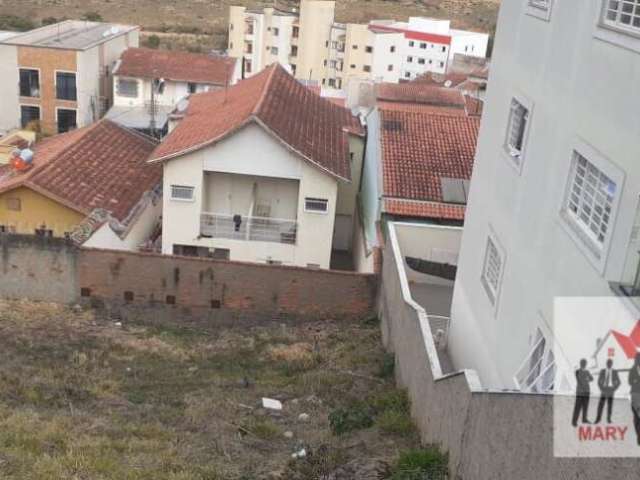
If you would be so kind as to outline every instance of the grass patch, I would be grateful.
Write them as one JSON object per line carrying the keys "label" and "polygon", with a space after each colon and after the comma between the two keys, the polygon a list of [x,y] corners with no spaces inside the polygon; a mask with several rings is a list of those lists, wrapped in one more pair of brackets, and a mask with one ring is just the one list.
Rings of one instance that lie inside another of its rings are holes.
{"label": "grass patch", "polygon": [[351,406],[338,408],[332,411],[329,416],[329,421],[332,431],[336,435],[343,435],[358,430],[369,428],[374,425],[374,418],[370,407],[364,403],[358,403]]}
{"label": "grass patch", "polygon": [[447,456],[443,454],[435,447],[423,449],[414,449],[402,452],[392,469],[392,474],[389,480],[421,480],[431,478],[441,478],[440,475],[447,473]]}

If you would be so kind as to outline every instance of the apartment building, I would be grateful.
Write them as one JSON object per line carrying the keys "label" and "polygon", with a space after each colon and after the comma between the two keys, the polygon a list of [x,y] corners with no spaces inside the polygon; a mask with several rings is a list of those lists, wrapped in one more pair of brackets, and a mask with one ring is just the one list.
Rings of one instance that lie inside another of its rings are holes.
{"label": "apartment building", "polygon": [[230,56],[243,59],[243,74],[245,78],[254,75],[273,63],[278,63],[284,66],[298,78],[320,82],[324,77],[326,54],[331,28],[334,18],[335,2],[320,0],[301,0],[300,9],[282,10],[271,7],[260,9],[248,9],[242,6],[230,6],[229,15],[229,35],[228,52]]}
{"label": "apartment building", "polygon": [[[638,161],[638,96],[631,94],[640,79],[640,1],[583,1],[578,9],[573,2],[520,0],[502,3],[496,42],[466,216],[453,301],[449,351],[457,368],[476,368],[485,386],[538,392],[563,389],[573,384],[577,358],[588,358],[588,368],[602,368],[602,358],[616,358],[616,368],[627,368],[638,346],[620,345],[633,334],[640,313],[639,288],[640,165]],[[593,319],[586,315],[570,331],[569,342],[555,334],[566,322],[554,315],[554,300],[560,297],[606,297],[615,308],[614,317]]]}
{"label": "apartment building", "polygon": [[125,49],[138,46],[140,27],[112,24],[70,20],[61,23],[10,36],[0,42],[0,76],[2,83],[0,90],[0,131],[7,131],[29,125],[38,127],[46,134],[62,133],[94,122],[104,114],[112,103],[112,72],[114,64]]}
{"label": "apartment building", "polygon": [[229,44],[229,55],[245,57],[245,76],[254,74],[275,61],[284,65],[299,79],[312,80],[329,88],[343,89],[351,79],[393,82],[413,79],[427,72],[445,73],[455,54],[484,58],[487,54],[488,34],[452,29],[449,21],[418,17],[411,17],[406,23],[380,19],[367,24],[339,23],[334,21],[334,2],[302,0],[300,10],[284,11],[268,8],[252,10],[237,6],[230,7]]}
{"label": "apartment building", "polygon": [[192,94],[226,88],[236,82],[241,74],[241,66],[238,60],[231,57],[143,48],[128,48],[114,66],[113,105],[105,117],[126,127],[135,129],[161,139],[168,131],[169,116],[179,102]]}
{"label": "apartment building", "polygon": [[356,199],[359,190],[364,148],[364,131],[360,121],[347,110],[324,99],[296,80],[279,65],[272,66],[226,90],[192,95],[177,125],[151,156],[150,163],[162,163],[164,192],[162,238],[162,253],[188,255],[264,263],[272,263],[329,269],[334,251],[349,251],[354,230]]}

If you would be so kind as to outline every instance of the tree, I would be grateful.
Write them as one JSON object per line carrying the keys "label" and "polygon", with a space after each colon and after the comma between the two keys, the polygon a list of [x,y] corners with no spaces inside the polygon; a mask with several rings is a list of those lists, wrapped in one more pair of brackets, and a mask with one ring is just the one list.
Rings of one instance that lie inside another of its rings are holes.
{"label": "tree", "polygon": [[157,34],[152,34],[147,38],[146,43],[149,48],[157,49],[160,45],[160,38]]}

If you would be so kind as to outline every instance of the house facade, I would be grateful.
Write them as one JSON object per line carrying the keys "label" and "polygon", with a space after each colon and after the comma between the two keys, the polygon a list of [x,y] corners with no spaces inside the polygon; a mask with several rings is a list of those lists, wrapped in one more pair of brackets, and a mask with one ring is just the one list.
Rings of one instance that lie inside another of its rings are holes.
{"label": "house facade", "polygon": [[333,249],[349,251],[354,228],[354,214],[363,154],[363,131],[358,120],[348,111],[327,101],[299,83],[281,67],[274,65],[258,75],[240,82],[225,92],[210,92],[190,97],[188,109],[176,127],[154,153],[150,161],[163,163],[164,204],[163,208],[162,251],[166,254],[192,255],[264,263],[277,263],[317,268],[330,268]]}
{"label": "house facade", "polygon": [[63,133],[72,129],[85,126],[99,119],[107,110],[112,102],[112,72],[115,63],[125,49],[139,45],[139,27],[121,25],[70,20],[12,36],[0,41],[0,77],[3,83],[0,89],[0,132],[28,126],[39,129],[46,134]]}
{"label": "house facade", "polygon": [[121,56],[114,67],[113,98],[113,106],[106,115],[107,118],[128,127],[161,137],[168,133],[168,117],[179,102],[192,94],[225,88],[233,84],[241,77],[241,64],[236,58],[176,51],[167,51],[144,48],[128,48]]}
{"label": "house facade", "polygon": [[[497,37],[465,223],[453,303],[449,350],[458,368],[475,368],[486,386],[544,392],[558,387],[553,378],[564,377],[572,383],[575,364],[568,351],[580,351],[593,367],[591,354],[608,331],[631,332],[638,318],[638,243],[640,172],[637,156],[638,127],[637,122],[638,98],[627,94],[637,83],[640,63],[639,16],[631,11],[639,2],[585,1],[578,10],[570,2],[526,1],[502,2]],[[555,314],[556,299],[567,297],[605,297],[618,306],[614,321],[586,319],[570,332],[571,341],[555,349],[556,332],[563,324]]]}

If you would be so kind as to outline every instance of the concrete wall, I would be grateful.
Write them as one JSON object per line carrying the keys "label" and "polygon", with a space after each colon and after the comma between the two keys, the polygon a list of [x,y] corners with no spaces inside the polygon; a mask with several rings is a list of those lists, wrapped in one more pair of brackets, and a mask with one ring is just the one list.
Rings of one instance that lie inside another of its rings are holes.
{"label": "concrete wall", "polygon": [[[79,248],[61,239],[46,239],[38,237],[0,234],[0,298],[21,298],[68,303],[82,300],[112,309],[143,313],[147,316],[164,315],[174,319],[225,320],[245,320],[266,321],[284,319],[300,320],[355,319],[367,317],[373,312],[377,283],[375,276],[291,267],[242,263],[150,254]],[[131,292],[132,298],[125,301],[125,292]]]}
{"label": "concrete wall", "polygon": [[17,47],[12,45],[0,45],[0,77],[2,80],[2,88],[0,88],[0,105],[3,105],[0,109],[0,133],[9,131],[20,127],[19,85],[19,76]]}
{"label": "concrete wall", "polygon": [[[586,2],[577,10],[571,2],[555,1],[548,21],[532,15],[525,2],[502,2],[499,23],[466,216],[452,315],[452,339],[460,340],[459,347],[451,354],[460,365],[474,365],[487,385],[512,387],[515,371],[531,349],[531,339],[536,329],[553,330],[554,321],[553,298],[564,296],[613,296],[609,282],[631,281],[637,267],[637,250],[633,244],[638,221],[638,194],[640,190],[640,168],[636,146],[640,130],[638,114],[640,98],[626,95],[640,82],[640,41],[637,37],[602,28],[599,23],[600,2]],[[618,176],[616,199],[619,203],[611,215],[606,244],[597,260],[563,215],[568,181],[574,150]],[[514,97],[530,106],[529,128],[520,169],[504,149],[511,101]],[[490,233],[504,250],[502,282],[496,304],[492,304],[480,280],[487,240]],[[582,329],[572,336],[575,345],[593,345],[602,330]],[[618,327],[625,332],[631,331],[634,321]],[[638,318],[639,310],[633,309],[629,318]],[[464,343],[470,337],[477,340]]]}
{"label": "concrete wall", "polygon": [[314,80],[320,83],[326,76],[326,67],[324,62],[328,59],[329,45],[331,34],[331,27],[334,21],[335,1],[313,0],[302,0],[300,6],[300,26],[298,44],[298,56],[296,72],[296,78]]}
{"label": "concrete wall", "polygon": [[579,459],[553,457],[553,396],[492,391],[484,389],[474,371],[464,370],[444,376],[425,310],[412,299],[405,271],[399,242],[392,224],[383,256],[382,281],[379,300],[379,311],[384,342],[386,347],[395,353],[397,381],[407,389],[412,403],[412,415],[418,426],[424,443],[438,445],[449,454],[450,478],[458,480],[574,480],[627,479],[636,478],[640,463],[638,459],[606,458],[593,458]]}
{"label": "concrete wall", "polygon": [[0,297],[14,299],[27,298],[39,301],[50,301],[64,303],[71,303],[78,296],[77,275],[77,250],[69,243],[61,239],[50,239],[28,235],[14,235],[0,234]]}

